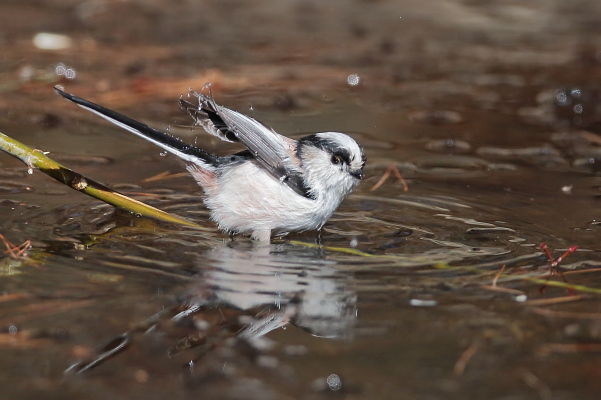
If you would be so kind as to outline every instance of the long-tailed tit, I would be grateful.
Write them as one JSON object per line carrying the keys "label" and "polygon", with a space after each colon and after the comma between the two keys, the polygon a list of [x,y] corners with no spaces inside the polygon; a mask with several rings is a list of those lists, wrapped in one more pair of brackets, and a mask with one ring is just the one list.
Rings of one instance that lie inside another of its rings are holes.
{"label": "long-tailed tit", "polygon": [[326,132],[314,134],[295,140],[283,136],[250,117],[216,104],[211,95],[190,91],[198,100],[198,105],[180,97],[180,107],[194,118],[195,124],[201,126],[209,133],[229,142],[242,142],[249,150],[226,156],[215,155],[183,142],[179,139],[106,108],[63,91],[57,87],[55,91],[65,98],[123,128],[157,145],[190,163],[187,168],[205,192],[204,202],[211,212],[211,217],[222,230],[234,234],[250,233],[252,238],[261,241],[269,241],[272,234],[282,235],[295,231],[320,230],[342,201],[358,184],[362,178],[365,157],[361,147],[350,137],[340,132]]}

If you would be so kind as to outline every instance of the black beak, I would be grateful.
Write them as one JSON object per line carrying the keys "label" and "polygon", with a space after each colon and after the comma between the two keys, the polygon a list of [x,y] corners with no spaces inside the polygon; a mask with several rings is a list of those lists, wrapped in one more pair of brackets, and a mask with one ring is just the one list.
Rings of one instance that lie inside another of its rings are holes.
{"label": "black beak", "polygon": [[363,176],[363,170],[361,169],[358,170],[350,172],[350,175],[355,178],[359,180],[362,180]]}

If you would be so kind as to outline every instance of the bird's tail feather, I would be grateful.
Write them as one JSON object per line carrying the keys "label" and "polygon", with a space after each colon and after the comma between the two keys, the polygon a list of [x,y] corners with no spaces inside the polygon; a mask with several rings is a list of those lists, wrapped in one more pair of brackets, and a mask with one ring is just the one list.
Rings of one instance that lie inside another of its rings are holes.
{"label": "bird's tail feather", "polygon": [[109,109],[61,90],[59,87],[55,87],[55,91],[63,97],[75,103],[81,107],[98,115],[112,123],[149,141],[187,161],[197,164],[200,162],[204,164],[216,165],[218,157],[199,148],[185,143],[179,139],[165,132],[161,131]]}

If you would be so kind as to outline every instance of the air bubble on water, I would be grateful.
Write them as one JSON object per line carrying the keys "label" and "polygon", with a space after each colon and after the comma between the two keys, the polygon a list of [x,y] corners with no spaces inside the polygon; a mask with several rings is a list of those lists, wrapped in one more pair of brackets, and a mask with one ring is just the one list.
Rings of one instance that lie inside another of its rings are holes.
{"label": "air bubble on water", "polygon": [[574,112],[579,114],[583,112],[583,105],[581,104],[576,104],[573,108],[573,110]]}
{"label": "air bubble on water", "polygon": [[33,168],[29,167],[27,170],[27,173],[31,175],[33,174]]}

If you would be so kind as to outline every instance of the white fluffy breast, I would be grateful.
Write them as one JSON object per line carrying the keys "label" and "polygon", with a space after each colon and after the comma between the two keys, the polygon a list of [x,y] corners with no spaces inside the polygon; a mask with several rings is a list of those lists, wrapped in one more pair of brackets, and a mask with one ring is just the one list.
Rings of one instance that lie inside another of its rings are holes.
{"label": "white fluffy breast", "polygon": [[213,186],[205,199],[205,203],[211,211],[212,219],[224,230],[236,233],[246,233],[270,231],[277,233],[285,233],[296,231],[312,230],[321,228],[339,205],[340,201],[334,202],[321,198],[314,200],[299,195],[287,186],[276,179],[254,161],[247,161],[226,167],[218,173]]}

